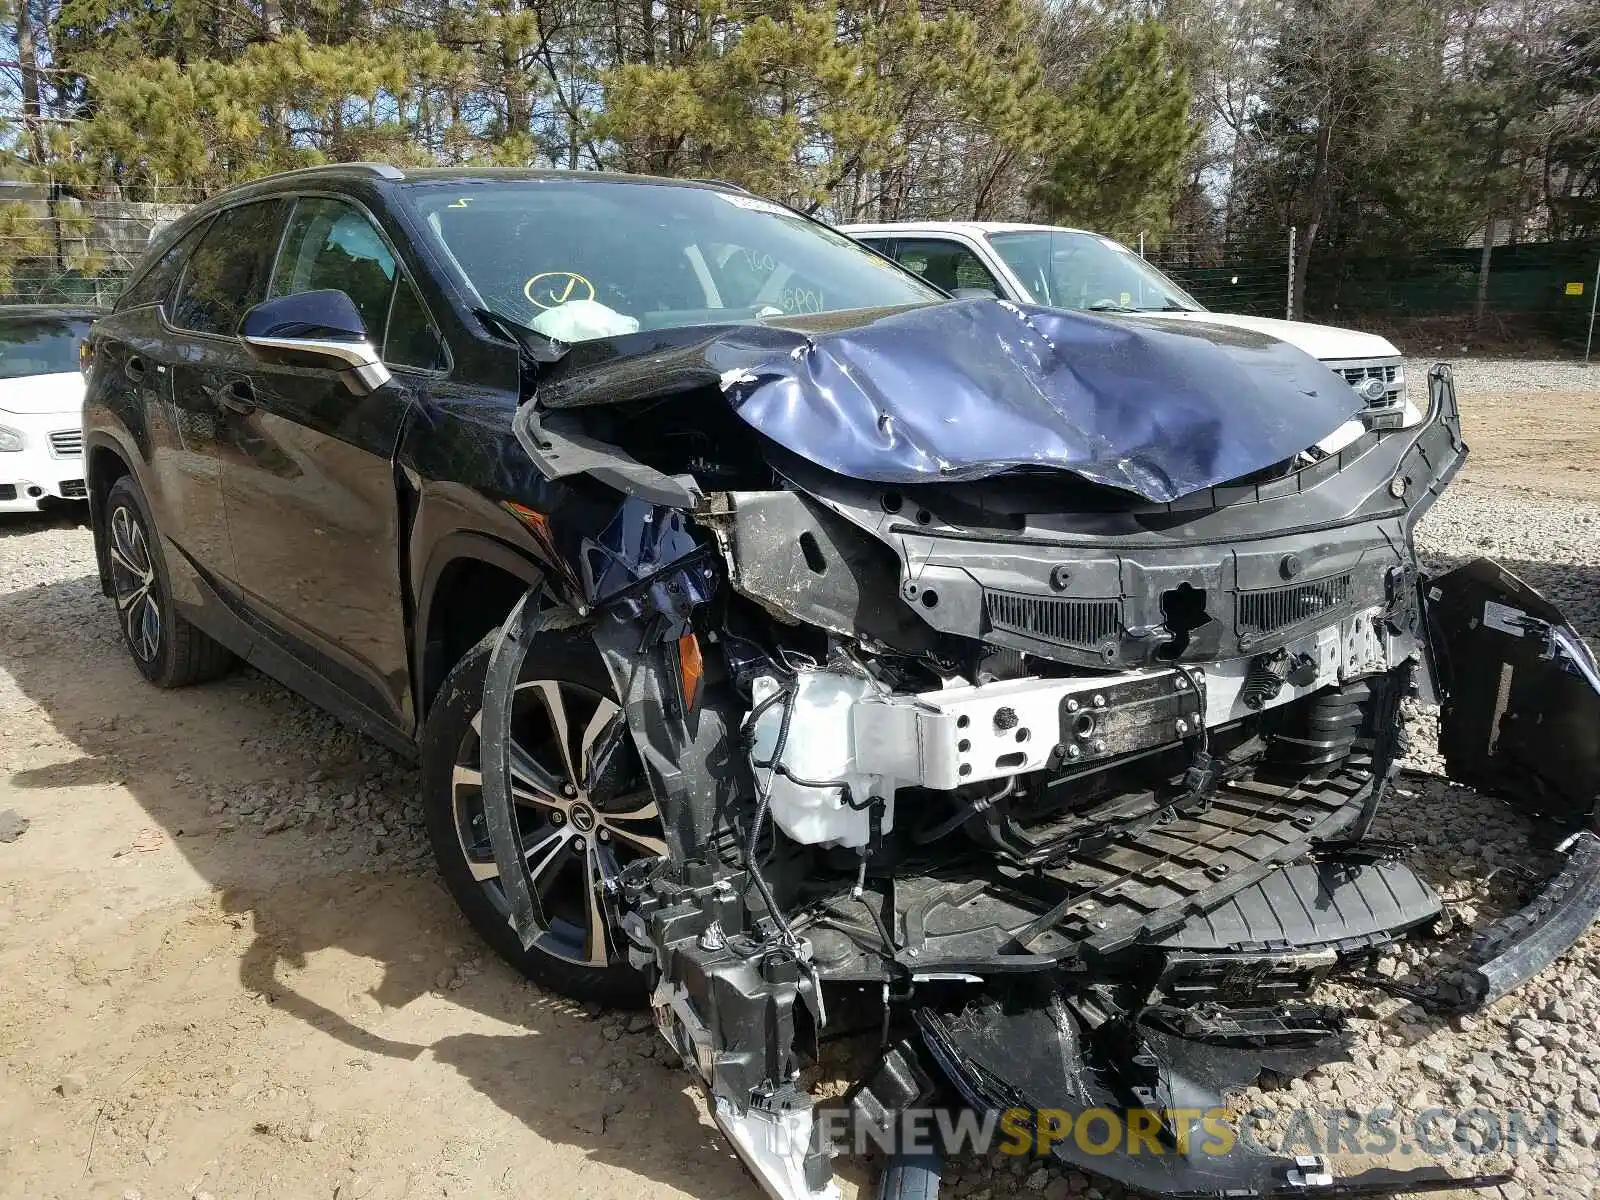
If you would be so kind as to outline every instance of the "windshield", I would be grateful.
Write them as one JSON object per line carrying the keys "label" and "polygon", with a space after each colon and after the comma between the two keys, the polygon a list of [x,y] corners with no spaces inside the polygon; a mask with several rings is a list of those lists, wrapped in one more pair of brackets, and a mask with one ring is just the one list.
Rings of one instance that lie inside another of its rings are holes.
{"label": "windshield", "polygon": [[1037,303],[1058,308],[1110,311],[1204,311],[1202,306],[1172,281],[1122,244],[1092,233],[1067,230],[1035,230],[987,234],[990,243]]}
{"label": "windshield", "polygon": [[556,339],[571,342],[650,329],[935,302],[945,298],[912,276],[840,235],[772,203],[744,194],[665,184],[547,179],[416,184],[408,190],[415,210],[488,311]]}
{"label": "windshield", "polygon": [[79,370],[79,347],[92,322],[86,318],[41,316],[0,320],[0,379],[11,379],[50,374],[72,372]]}

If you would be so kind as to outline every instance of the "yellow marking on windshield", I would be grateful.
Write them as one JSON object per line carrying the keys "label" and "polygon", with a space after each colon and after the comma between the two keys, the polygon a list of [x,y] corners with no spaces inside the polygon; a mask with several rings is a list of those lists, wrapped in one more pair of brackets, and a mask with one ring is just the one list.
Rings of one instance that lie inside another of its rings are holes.
{"label": "yellow marking on windshield", "polygon": [[540,309],[554,308],[575,299],[593,300],[595,296],[595,286],[585,277],[574,272],[564,271],[549,271],[533,276],[524,285],[524,293],[529,302]]}
{"label": "yellow marking on windshield", "polygon": [[448,207],[454,209],[464,209],[468,208],[471,202],[471,197],[461,197],[451,203]]}

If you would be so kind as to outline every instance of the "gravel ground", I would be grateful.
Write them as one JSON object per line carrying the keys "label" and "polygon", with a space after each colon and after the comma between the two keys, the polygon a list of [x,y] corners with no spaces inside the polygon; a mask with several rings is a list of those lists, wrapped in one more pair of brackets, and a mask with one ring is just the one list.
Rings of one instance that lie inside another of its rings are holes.
{"label": "gravel ground", "polygon": [[[205,689],[128,705],[103,698],[106,664],[121,653],[105,602],[96,592],[89,532],[81,524],[32,522],[0,537],[0,809],[17,802],[16,781],[54,772],[62,739],[107,764],[108,779],[125,785],[153,762],[179,765],[162,784],[191,798],[187,831],[163,815],[166,838],[202,836],[232,850],[240,870],[297,870],[309,881],[349,878],[396,880],[403,895],[417,895],[406,880],[431,878],[411,768],[251,671]],[[1517,1178],[1503,1197],[1600,1195],[1600,934],[1592,932],[1566,961],[1487,1013],[1444,1023],[1377,989],[1329,986],[1329,1000],[1355,1004],[1356,1054],[1282,1090],[1246,1092],[1236,1106],[1282,1128],[1296,1110],[1399,1108],[1399,1126],[1427,1108],[1554,1111],[1560,1142],[1550,1154],[1448,1154],[1441,1160],[1462,1173],[1510,1166]],[[156,1186],[165,1149],[150,1113],[169,1100],[133,1091],[68,1129],[64,1107],[87,1086],[96,1095],[95,1066],[84,1054],[21,1031],[26,1012],[43,1027],[71,1003],[72,968],[36,947],[0,968],[23,982],[0,993],[18,1027],[0,1036],[0,1051],[36,1104],[31,1117],[0,1101],[0,1195],[210,1196],[199,1183]],[[646,1151],[630,1146],[604,1157],[604,1132],[618,1115],[693,1105],[680,1073],[657,1066],[657,1041],[642,1018],[578,1012],[542,997],[484,955],[460,928],[416,991],[466,1006],[489,985],[540,1015],[506,1019],[556,1022],[571,1046],[539,1070],[574,1073],[575,1114],[561,1129],[585,1154],[586,1184],[534,1146],[515,1153],[536,1166],[531,1195],[556,1188],[606,1196],[743,1195],[724,1152],[676,1174],[664,1168],[629,1174]],[[1481,554],[1499,558],[1562,606],[1582,634],[1600,636],[1600,501],[1557,499],[1475,480],[1470,466],[1418,531],[1421,554],[1435,568]],[[1417,713],[1408,775],[1379,832],[1419,843],[1415,862],[1469,923],[1515,909],[1526,898],[1529,825],[1506,807],[1440,778],[1431,717]],[[284,1138],[253,1177],[247,1167],[233,1194],[329,1195],[270,1180],[339,1179],[334,1196],[508,1194],[499,1159],[434,1150],[431,1188],[383,1181],[383,1172],[435,1136],[411,1097],[440,1067],[437,1052],[386,1078],[385,1104],[347,1147],[350,1163],[316,1157],[344,1124],[329,1116],[283,1118]],[[950,1164],[946,1193],[969,1200],[1038,1192],[1049,1200],[1121,1194],[1073,1172],[997,1155]],[[1480,396],[1562,391],[1600,409],[1600,372],[1561,364],[1484,361],[1456,365],[1464,409]],[[44,1172],[50,1158],[68,1154],[112,1190],[75,1189]],[[1453,943],[1404,948],[1380,968],[1401,981]],[[7,875],[0,917],[58,902]],[[103,1115],[126,1110],[150,1126],[124,1155]],[[203,740],[188,743],[166,716],[185,703],[206,707]],[[76,693],[41,663],[99,663]],[[162,833],[122,828],[114,860]],[[513,1122],[538,1124],[539,1118],[500,1099]],[[164,742],[151,761],[138,749],[150,736]],[[672,1127],[663,1135],[680,1144],[699,1135]],[[432,962],[423,935],[409,960]],[[17,845],[50,847],[37,828]],[[1432,1161],[1395,1152],[1390,1166]],[[51,810],[33,807],[36,828],[48,822]],[[518,1087],[538,1092],[548,1073]],[[96,1154],[112,1165],[89,1171]]]}
{"label": "gravel ground", "polygon": [[[1591,367],[1576,361],[1464,359],[1452,361],[1453,371],[1462,399],[1493,392],[1533,392],[1564,391],[1593,393],[1600,389],[1600,361]],[[1410,358],[1407,362],[1408,377],[1421,381],[1436,359]]]}

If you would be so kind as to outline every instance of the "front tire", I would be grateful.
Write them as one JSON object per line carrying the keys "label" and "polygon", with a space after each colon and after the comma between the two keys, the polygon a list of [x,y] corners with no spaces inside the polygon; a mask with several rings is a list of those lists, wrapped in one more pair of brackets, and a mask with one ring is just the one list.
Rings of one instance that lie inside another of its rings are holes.
{"label": "front tire", "polygon": [[142,493],[130,475],[117,479],[108,491],[105,507],[106,548],[120,632],[137,669],[149,682],[163,688],[176,688],[212,679],[228,671],[234,659],[230,652],[179,614],[173,603],[169,576],[157,530]]}
{"label": "front tire", "polygon": [[584,631],[549,631],[538,638],[528,655],[512,706],[511,756],[516,813],[527,854],[530,885],[544,921],[532,947],[525,949],[512,928],[483,814],[479,732],[486,667],[500,631],[495,630],[469,652],[450,673],[428,713],[422,745],[422,795],[430,840],[444,881],[470,923],[492,948],[527,977],[569,998],[615,1007],[639,1007],[646,1000],[643,978],[627,964],[625,936],[610,921],[601,890],[630,859],[665,854],[658,815],[599,652]]}

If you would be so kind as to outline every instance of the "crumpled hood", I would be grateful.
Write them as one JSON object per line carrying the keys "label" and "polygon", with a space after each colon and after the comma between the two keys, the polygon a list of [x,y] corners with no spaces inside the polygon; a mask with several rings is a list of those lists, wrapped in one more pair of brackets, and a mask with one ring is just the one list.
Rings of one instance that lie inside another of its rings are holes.
{"label": "crumpled hood", "polygon": [[787,449],[837,473],[866,481],[901,484],[981,478],[1015,469],[1059,469],[1163,503],[1261,470],[1317,443],[1361,408],[1345,381],[1299,350],[1256,332],[1098,316],[971,298],[904,310],[831,315],[821,320],[648,332],[577,346],[548,374],[542,373],[536,395],[546,409],[614,402],[715,384],[748,424]]}

